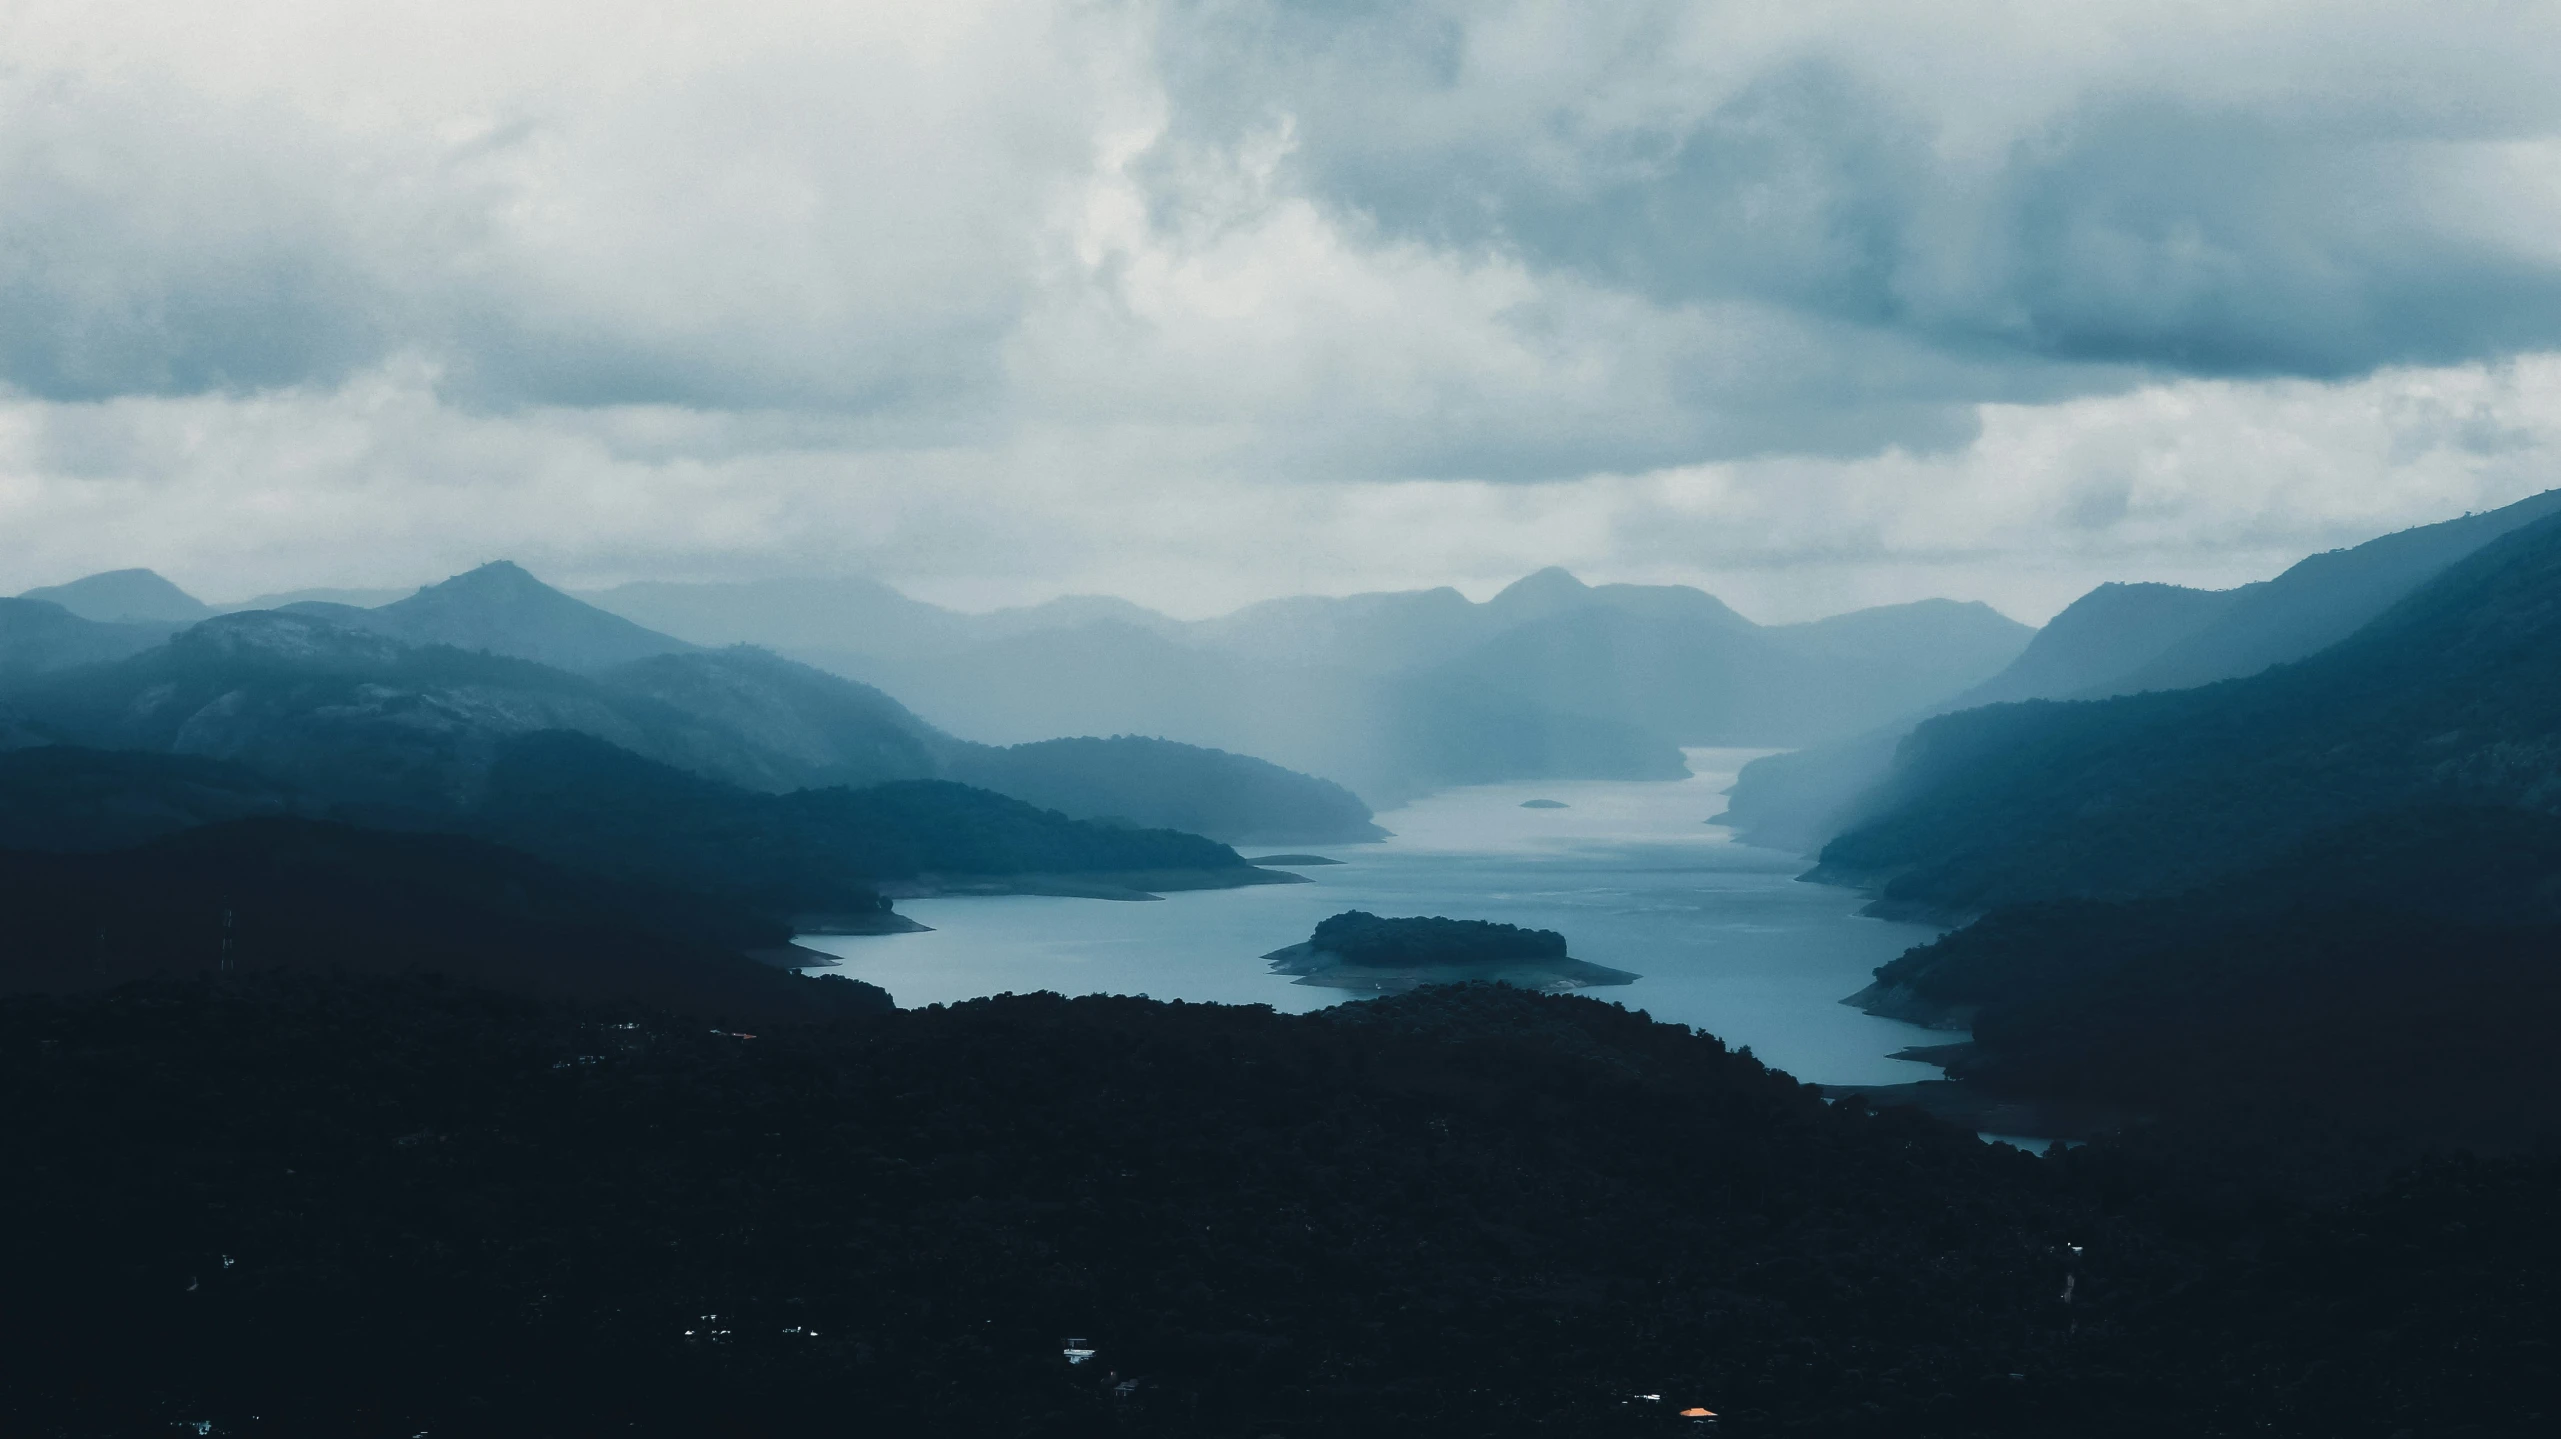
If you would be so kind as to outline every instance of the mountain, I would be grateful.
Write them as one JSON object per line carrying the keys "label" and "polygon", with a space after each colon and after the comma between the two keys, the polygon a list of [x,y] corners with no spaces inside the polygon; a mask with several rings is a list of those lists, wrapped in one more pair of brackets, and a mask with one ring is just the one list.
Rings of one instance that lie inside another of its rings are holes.
{"label": "mountain", "polygon": [[879,690],[754,648],[739,645],[723,650],[658,656],[606,671],[598,678],[622,692],[641,695],[751,742],[759,769],[734,764],[724,776],[757,789],[783,789],[929,778],[951,778],[1081,819],[1103,819],[1199,834],[1233,844],[1333,844],[1381,838],[1367,807],[1343,787],[1251,757],[1150,737],[1060,739],[1001,748],[959,740],[931,726]]}
{"label": "mountain", "polygon": [[420,590],[406,599],[372,609],[343,605],[297,604],[291,610],[318,615],[343,626],[366,629],[414,644],[440,645],[527,660],[571,671],[594,671],[657,655],[683,652],[695,647],[584,603],[546,585],[512,562],[497,561]]}
{"label": "mountain", "polygon": [[956,780],[1073,816],[1123,821],[1205,835],[1235,845],[1327,844],[1386,838],[1365,805],[1348,790],[1246,756],[1163,741],[1123,736],[1050,740],[1005,748],[966,746],[954,751],[947,772]]}
{"label": "mountain", "polygon": [[707,647],[751,644],[786,653],[832,653],[876,659],[908,658],[976,644],[1100,623],[1126,624],[1151,633],[1172,634],[1184,628],[1180,622],[1124,600],[1101,596],[1067,596],[1034,606],[971,615],[914,600],[881,583],[855,576],[704,584],[637,582],[578,596],[596,607]]}
{"label": "mountain", "polygon": [[770,764],[738,740],[666,706],[533,661],[406,643],[290,610],[218,616],[128,659],[53,676],[19,690],[14,702],[27,719],[64,740],[96,747],[194,755],[235,761],[303,791],[337,800],[440,810],[468,802],[501,739],[544,730],[578,730],[682,768],[715,774]]}
{"label": "mountain", "polygon": [[420,817],[412,822],[452,828],[598,873],[708,892],[792,919],[798,928],[875,928],[887,906],[876,895],[884,887],[915,894],[950,890],[1047,892],[1139,898],[1152,891],[1290,883],[1294,877],[1250,866],[1229,847],[1191,833],[1081,822],[998,794],[939,779],[761,794],[664,766],[582,734],[529,734],[498,746],[477,801],[451,815]]}
{"label": "mountain", "polygon": [[56,604],[81,618],[108,623],[186,623],[209,617],[216,611],[149,569],[136,568],[100,573],[63,584],[27,590],[19,598]]}
{"label": "mountain", "polygon": [[225,613],[264,609],[277,609],[299,604],[323,604],[372,609],[403,599],[415,593],[413,589],[391,589],[324,587],[271,593],[217,606],[218,610]]}
{"label": "mountain", "polygon": [[908,597],[881,583],[856,577],[786,578],[739,583],[637,582],[577,596],[595,607],[707,648],[751,644],[783,652],[840,651],[848,654],[896,657],[968,642],[964,616]]}
{"label": "mountain", "polygon": [[2505,534],[2561,511],[2561,490],[2489,512],[2387,535],[2359,546],[2309,557],[2273,579],[2221,592],[2157,584],[2103,584],[2056,615],[2007,668],[1962,695],[1861,735],[1752,762],[1731,791],[1727,819],[1749,842],[1808,853],[1878,813],[1901,737],[1930,715],[2030,699],[2085,699],[2198,686],[2304,658],[2349,636],[2451,564]]}
{"label": "mountain", "polygon": [[434,972],[504,991],[674,1009],[752,1022],[820,1018],[890,1007],[885,992],[841,979],[813,980],[748,958],[745,950],[786,944],[790,933],[775,922],[662,887],[634,886],[552,866],[499,847],[453,836],[388,834],[294,818],[264,818],[199,827],[132,850],[77,855],[0,851],[0,906],[9,916],[10,943],[0,955],[0,991],[88,990],[150,976],[240,974],[279,969],[365,974]]}
{"label": "mountain", "polygon": [[[374,612],[315,604],[217,617],[125,662],[30,689],[17,706],[34,732],[95,745],[229,758],[333,801],[443,810],[467,803],[501,740],[548,729],[581,732],[679,768],[765,792],[948,776],[966,761],[1070,805],[1076,817],[1111,817],[1161,829],[1180,816],[1212,815],[1220,834],[1294,833],[1297,842],[1336,843],[1376,837],[1364,808],[1345,809],[1339,788],[1251,761],[1146,739],[1118,745],[1109,754],[1131,769],[1120,782],[1088,757],[1053,782],[1042,780],[1043,750],[999,763],[930,726],[880,691],[756,650],[700,651],[586,607],[510,565],[491,565]],[[1209,785],[1216,804],[1170,791],[1165,775],[1178,771]],[[78,631],[87,624],[46,605],[11,601]],[[582,672],[494,651],[574,659]]]}
{"label": "mountain", "polygon": [[[1990,679],[1950,701],[1952,710],[2031,699],[2101,696],[2112,692],[2126,676],[2140,672],[2223,618],[2241,598],[2263,588],[2255,585],[2227,591],[2206,591],[2159,583],[2108,583],[2080,597],[2049,621],[2012,663]],[[2300,658],[2306,649],[2278,659]]]}
{"label": "mountain", "polygon": [[956,743],[880,691],[745,645],[723,649],[656,655],[604,670],[597,678],[617,692],[640,696],[745,741],[741,753],[751,758],[725,766],[721,776],[752,788],[778,791],[827,784],[865,784],[940,776]]}
{"label": "mountain", "polygon": [[2070,895],[2109,898],[2172,891],[2269,860],[2309,834],[2410,804],[2435,802],[2561,809],[2561,515],[2513,531],[2452,566],[2348,639],[2306,660],[2197,689],[2137,694],[2102,701],[1992,706],[1927,721],[1905,743],[1879,816],[1825,846],[1821,872],[1882,887],[1882,903],[1953,913]]}
{"label": "mountain", "polygon": [[0,599],[0,683],[31,675],[122,658],[163,642],[174,627],[158,622],[114,622],[86,619],[51,601],[28,598]]}
{"label": "mountain", "polygon": [[2214,621],[2102,689],[2095,686],[2070,697],[2191,687],[2249,674],[2318,652],[2355,632],[2430,578],[2500,537],[2561,512],[2561,491],[2550,491],[2496,510],[2387,535],[2362,545],[2311,556],[2265,584],[2242,587]]}
{"label": "mountain", "polygon": [[1680,776],[1679,743],[1799,743],[1851,729],[1953,692],[2005,665],[2032,632],[1981,606],[1929,601],[1794,626],[1759,627],[1703,592],[1680,586],[1586,585],[1564,569],[1528,575],[1481,605],[1452,590],[1272,600],[1211,620],[1184,623],[1117,601],[1072,597],[1027,609],[972,616],[917,603],[871,581],[781,581],[729,586],[637,585],[593,597],[695,641],[759,643],[898,695],[937,727],[977,741],[1009,746],[1061,735],[1146,735],[1259,757],[1341,783],[1375,804],[1394,804],[1449,784],[1532,778]]}
{"label": "mountain", "polygon": [[[1937,602],[1839,616],[1812,624],[1777,627],[1756,626],[1702,593],[1675,587],[1608,586],[1569,592],[1567,576],[1549,582],[1531,603],[1507,606],[1526,618],[1430,671],[1512,697],[1630,724],[1685,745],[1806,745],[1856,732],[1937,698],[2011,661],[2033,632],[1984,606]],[[1509,589],[1492,606],[1506,607]]]}

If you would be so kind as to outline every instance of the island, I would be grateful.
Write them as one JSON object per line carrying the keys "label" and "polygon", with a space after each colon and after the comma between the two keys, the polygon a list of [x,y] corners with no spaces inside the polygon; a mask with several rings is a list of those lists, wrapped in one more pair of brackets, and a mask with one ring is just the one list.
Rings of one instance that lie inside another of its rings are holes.
{"label": "island", "polygon": [[1520,803],[1519,807],[1526,809],[1562,809],[1571,807],[1564,802],[1543,798],[1534,798]]}
{"label": "island", "polygon": [[1532,990],[1556,992],[1633,982],[1639,975],[1570,958],[1564,937],[1555,932],[1486,921],[1428,917],[1385,918],[1362,911],[1346,911],[1318,923],[1308,941],[1266,954],[1274,972],[1298,975],[1297,984],[1380,993],[1399,993],[1430,984],[1489,981]]}

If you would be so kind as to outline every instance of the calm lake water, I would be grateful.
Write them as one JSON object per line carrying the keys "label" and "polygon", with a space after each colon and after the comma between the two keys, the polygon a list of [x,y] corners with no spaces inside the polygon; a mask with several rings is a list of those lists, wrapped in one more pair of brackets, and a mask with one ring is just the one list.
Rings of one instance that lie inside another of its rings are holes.
{"label": "calm lake water", "polygon": [[[1741,845],[1712,822],[1737,767],[1762,751],[1690,750],[1694,779],[1678,782],[1530,782],[1450,790],[1377,818],[1397,836],[1386,843],[1310,849],[1344,863],[1300,870],[1312,883],[1184,894],[1144,903],[1023,896],[905,900],[898,908],[934,932],[880,937],[806,937],[800,942],[842,957],[838,973],[880,984],[907,1008],[1008,992],[1117,993],[1311,1010],[1353,998],[1270,973],[1259,955],[1304,940],[1318,920],[1346,909],[1491,920],[1561,931],[1575,957],[1641,974],[1636,984],[1582,992],[1714,1033],[1804,1080],[1838,1083],[1899,1082],[1936,1076],[1936,1070],[1883,1057],[1904,1045],[1945,1043],[1954,1036],[1864,1015],[1837,1001],[1868,983],[1873,969],[1938,930],[1859,917],[1856,892],[1796,882],[1804,857]],[[1522,809],[1526,799],[1561,800],[1563,809]]]}

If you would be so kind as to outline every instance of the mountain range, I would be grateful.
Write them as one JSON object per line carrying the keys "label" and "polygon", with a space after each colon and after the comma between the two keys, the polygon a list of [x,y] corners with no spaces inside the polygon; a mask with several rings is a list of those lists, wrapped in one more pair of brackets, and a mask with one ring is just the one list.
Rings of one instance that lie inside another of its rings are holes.
{"label": "mountain range", "polygon": [[2347,639],[2303,660],[2215,684],[2081,702],[1996,705],[1935,718],[1913,731],[1874,818],[1835,839],[1822,851],[1823,872],[1879,885],[1887,901],[1956,911],[2073,895],[2119,897],[2178,889],[2264,860],[2308,834],[2361,816],[2424,801],[2541,809],[2561,807],[2561,515],[2510,531],[2442,571]]}
{"label": "mountain range", "polygon": [[591,607],[500,561],[373,610],[322,601],[217,615],[185,628],[83,620],[41,600],[0,601],[0,621],[23,611],[21,663],[4,697],[21,743],[41,739],[228,758],[340,801],[434,809],[467,804],[501,741],[547,729],[585,733],[665,764],[760,792],[949,777],[1018,788],[1075,817],[1157,828],[1181,823],[1217,839],[1263,844],[1342,843],[1379,837],[1367,808],[1342,787],[1250,758],[1145,738],[1112,745],[1109,764],[1038,747],[1016,752],[954,739],[879,691],[757,649],[704,649]]}
{"label": "mountain range", "polygon": [[2161,584],[2100,585],[2055,616],[2003,670],[1960,694],[1853,737],[1755,761],[1738,776],[1724,819],[1752,842],[1807,853],[1879,812],[1904,738],[1931,716],[2026,700],[2094,700],[2129,694],[2193,688],[2306,658],[2349,637],[2456,562],[2512,532],[2561,512],[2561,491],[2551,491],[2497,510],[2387,535],[2361,545],[2311,556],[2270,580],[2221,592]]}
{"label": "mountain range", "polygon": [[773,581],[734,585],[637,584],[586,595],[593,603],[697,644],[755,643],[897,694],[941,728],[1007,744],[1064,734],[1148,734],[1244,752],[1340,781],[1379,807],[1448,785],[1528,778],[1672,778],[1684,773],[1681,745],[1797,746],[1847,734],[1953,694],[1996,672],[2019,654],[2033,632],[1981,605],[1932,600],[1791,625],[1757,626],[1703,591],[1679,586],[1587,585],[1559,568],[1526,577],[1480,604],[1451,589],[1271,600],[1212,620],[1183,622],[1116,600],[1080,596],[986,615],[960,615],[863,581]]}
{"label": "mountain range", "polygon": [[[2561,516],[2548,498],[2321,560],[2306,582],[2257,588],[2121,672],[2168,682],[2204,654],[2231,665],[2365,621],[2309,655],[2191,687],[1988,704],[1926,719],[1896,746],[1886,778],[1859,801],[1864,817],[1824,845],[1812,877],[1869,888],[1874,913],[1945,920],[1961,928],[1886,965],[1854,1003],[1880,1013],[1972,1032],[1967,1041],[1912,1054],[1995,1096],[2094,1102],[2266,1141],[2341,1132],[2403,1152],[2448,1141],[2492,1149],[2532,1143],[2561,1091],[2542,1021],[2561,996],[2561,609]],[[2118,591],[2093,603],[2160,616],[2186,599]],[[2268,597],[2292,590],[2307,612],[2287,615]]]}

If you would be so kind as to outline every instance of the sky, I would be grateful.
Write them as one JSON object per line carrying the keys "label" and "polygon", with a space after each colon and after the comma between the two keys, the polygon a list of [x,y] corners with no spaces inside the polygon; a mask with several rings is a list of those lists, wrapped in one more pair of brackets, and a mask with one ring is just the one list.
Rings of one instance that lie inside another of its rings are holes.
{"label": "sky", "polygon": [[1021,0],[880,2],[0,3],[0,592],[143,564],[214,600],[305,586],[415,585],[502,556],[562,583],[863,573],[968,609],[1099,591],[1196,617],[1273,595],[1457,584],[1477,596],[1549,563],[1597,580],[1698,583],[1764,621],[1946,594],[2037,621],[2106,579],[2234,585],[2320,551],[2561,486],[2561,4],[2285,3],[1825,4]]}

